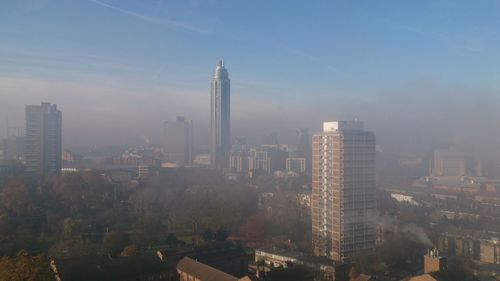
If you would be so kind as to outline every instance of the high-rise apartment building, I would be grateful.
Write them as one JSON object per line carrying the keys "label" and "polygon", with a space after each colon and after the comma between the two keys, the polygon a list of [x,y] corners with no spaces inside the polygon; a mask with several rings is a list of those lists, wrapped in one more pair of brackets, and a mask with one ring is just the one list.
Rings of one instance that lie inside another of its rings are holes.
{"label": "high-rise apartment building", "polygon": [[210,148],[210,156],[211,166],[215,168],[220,169],[228,167],[228,158],[231,147],[230,120],[230,81],[227,69],[225,68],[222,59],[217,63],[213,79],[211,82],[211,125]]}
{"label": "high-rise apartment building", "polygon": [[297,149],[296,153],[299,155],[295,157],[297,157],[306,159],[306,170],[309,175],[311,172],[311,142],[310,138],[309,129],[307,128],[303,128],[299,130],[297,130]]}
{"label": "high-rise apartment building", "polygon": [[323,133],[314,135],[312,143],[312,203],[311,207],[312,221],[312,242],[315,255],[327,257],[335,261],[344,262],[374,247],[375,243],[375,235],[374,226],[371,222],[371,214],[376,210],[375,193],[375,137],[373,133],[365,131],[361,122],[341,121],[323,123]]}
{"label": "high-rise apartment building", "polygon": [[168,121],[164,123],[164,139],[163,146],[165,161],[171,163],[173,163],[179,166],[191,165],[193,160],[193,125],[191,120],[188,120],[181,116],[177,116],[175,122],[170,122]]}
{"label": "high-rise apartment building", "polygon": [[286,158],[286,171],[290,171],[299,174],[304,174],[306,171],[306,159],[304,158],[295,158],[290,157]]}
{"label": "high-rise apartment building", "polygon": [[268,151],[264,150],[251,149],[249,152],[248,163],[249,169],[253,171],[259,171],[269,173],[271,172],[271,159],[269,156]]}
{"label": "high-rise apartment building", "polygon": [[57,105],[48,103],[43,103],[40,105],[26,105],[26,121],[25,154],[26,168],[29,173],[41,179],[47,179],[60,173],[61,169],[62,115],[61,111],[57,109]]}

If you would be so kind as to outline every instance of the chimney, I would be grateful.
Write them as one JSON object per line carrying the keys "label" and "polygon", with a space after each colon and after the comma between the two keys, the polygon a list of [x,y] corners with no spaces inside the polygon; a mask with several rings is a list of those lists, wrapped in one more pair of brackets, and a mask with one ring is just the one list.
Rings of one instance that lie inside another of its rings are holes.
{"label": "chimney", "polygon": [[427,253],[424,257],[424,272],[425,274],[434,272],[438,272],[446,269],[447,267],[447,261],[446,257],[440,255],[439,250],[435,248],[433,249],[429,249]]}

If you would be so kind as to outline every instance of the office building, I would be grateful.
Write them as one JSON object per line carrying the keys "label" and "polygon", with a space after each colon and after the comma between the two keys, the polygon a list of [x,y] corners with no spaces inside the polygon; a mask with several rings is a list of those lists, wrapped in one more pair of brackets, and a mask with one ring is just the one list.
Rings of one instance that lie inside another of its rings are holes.
{"label": "office building", "polygon": [[227,69],[225,68],[222,59],[217,63],[214,76],[211,82],[211,124],[210,147],[210,161],[212,168],[220,169],[228,167],[228,155],[231,148],[230,119],[230,81]]}
{"label": "office building", "polygon": [[193,124],[191,120],[188,120],[179,115],[173,123],[168,121],[164,123],[164,140],[163,144],[164,156],[164,161],[168,163],[172,163],[178,166],[182,166],[191,165],[193,161]]}
{"label": "office building", "polygon": [[47,179],[53,176],[60,174],[61,168],[61,140],[62,114],[55,104],[43,103],[40,105],[26,105],[26,123],[25,146],[25,159],[27,172],[40,179]]}
{"label": "office building", "polygon": [[353,258],[373,248],[375,244],[375,229],[370,220],[370,214],[376,210],[375,193],[375,137],[373,133],[365,131],[361,122],[337,121],[323,123],[323,132],[313,136],[312,147],[312,204],[311,208],[312,220],[312,240],[314,253],[318,256],[324,256],[339,262],[347,262]]}

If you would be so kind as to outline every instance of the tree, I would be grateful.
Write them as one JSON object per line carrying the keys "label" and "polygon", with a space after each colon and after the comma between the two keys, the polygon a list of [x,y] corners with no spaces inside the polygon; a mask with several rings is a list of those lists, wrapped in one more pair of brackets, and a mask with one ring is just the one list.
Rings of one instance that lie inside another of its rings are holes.
{"label": "tree", "polygon": [[137,249],[138,251],[137,246],[132,244],[133,245],[130,245],[126,246],[120,254],[120,256],[124,257],[131,256],[137,253]]}
{"label": "tree", "polygon": [[49,260],[40,255],[36,256],[29,256],[26,251],[22,250],[14,257],[0,257],[0,280],[19,281],[43,281],[54,280],[54,274],[51,272]]}
{"label": "tree", "polygon": [[63,222],[63,234],[65,238],[69,238],[73,237],[80,232],[81,227],[79,222],[71,218],[66,218]]}
{"label": "tree", "polygon": [[48,254],[50,257],[57,258],[65,259],[95,254],[96,250],[97,250],[95,245],[89,241],[78,239],[69,239],[67,240],[62,240],[57,242],[51,246],[48,250]]}
{"label": "tree", "polygon": [[207,242],[210,241],[212,241],[214,238],[214,234],[212,230],[213,229],[207,228],[203,233],[203,240]]}
{"label": "tree", "polygon": [[183,241],[178,239],[175,235],[176,234],[171,233],[167,236],[166,240],[166,244],[171,245],[176,245],[185,243]]}
{"label": "tree", "polygon": [[267,224],[268,222],[266,217],[264,213],[260,212],[253,215],[247,218],[245,222],[239,229],[240,235],[244,236],[248,239],[255,240],[263,240],[266,235]]}
{"label": "tree", "polygon": [[83,178],[80,174],[68,174],[56,178],[52,188],[57,197],[69,207],[72,209],[77,209],[83,204],[85,204],[89,196],[89,188],[87,184]]}
{"label": "tree", "polygon": [[228,235],[227,231],[224,228],[220,227],[215,233],[215,240],[220,242],[221,241],[225,241],[227,239]]}
{"label": "tree", "polygon": [[106,250],[107,250],[109,255],[112,256],[117,256],[126,246],[130,244],[130,241],[128,237],[125,233],[118,231],[111,231],[113,232],[106,233],[103,239],[103,245]]}
{"label": "tree", "polygon": [[34,194],[33,190],[29,187],[26,184],[22,179],[17,178],[13,178],[8,180],[4,187],[0,197],[1,199],[1,204],[9,211],[19,216],[26,215],[33,209],[35,205]]}

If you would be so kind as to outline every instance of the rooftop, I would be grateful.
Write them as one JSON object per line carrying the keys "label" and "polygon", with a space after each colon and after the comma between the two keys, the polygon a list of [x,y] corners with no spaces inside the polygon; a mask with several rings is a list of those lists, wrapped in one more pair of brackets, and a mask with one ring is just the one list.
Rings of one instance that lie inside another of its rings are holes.
{"label": "rooftop", "polygon": [[197,278],[203,281],[237,281],[241,279],[233,276],[219,270],[197,261],[188,257],[183,257],[185,258],[181,259],[177,265],[177,271],[184,272]]}

